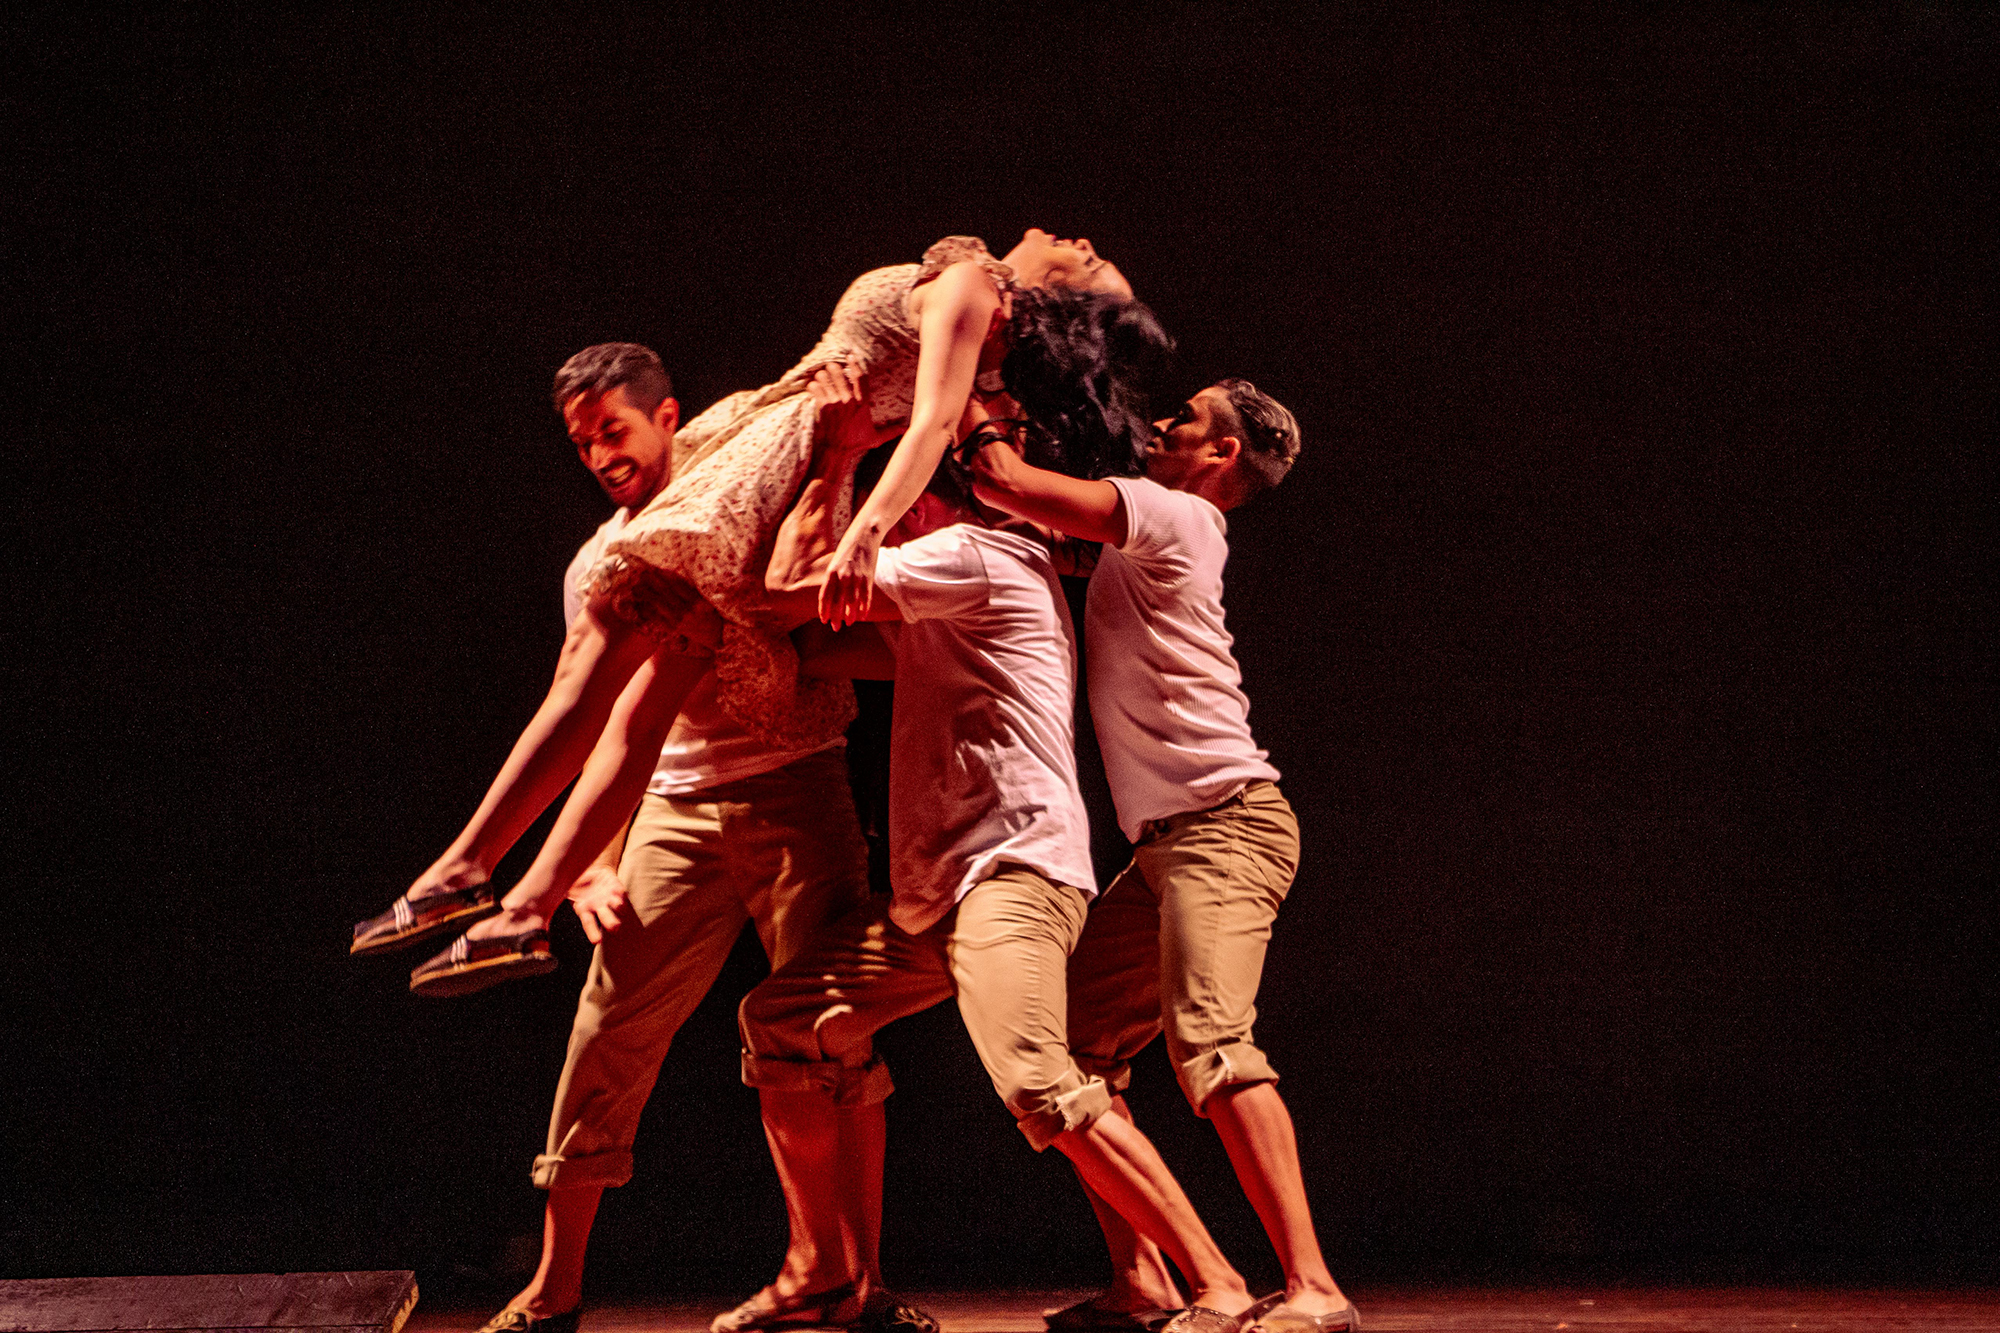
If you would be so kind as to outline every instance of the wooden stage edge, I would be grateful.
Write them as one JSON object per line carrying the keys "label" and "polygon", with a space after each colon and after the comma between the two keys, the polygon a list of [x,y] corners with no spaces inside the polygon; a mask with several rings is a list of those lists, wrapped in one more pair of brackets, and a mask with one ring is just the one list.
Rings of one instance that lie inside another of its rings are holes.
{"label": "wooden stage edge", "polygon": [[[1943,1330],[1949,1333],[2000,1333],[2000,1291],[1845,1290],[1812,1288],[1581,1288],[1413,1289],[1352,1290],[1365,1333],[1439,1330],[1448,1333],[1522,1333],[1558,1330],[1568,1333],[1855,1333],[1861,1330]],[[908,1294],[943,1323],[944,1333],[1042,1333],[1041,1311],[1083,1299],[1087,1291],[1025,1290],[975,1293],[913,1292]],[[590,1306],[581,1324],[583,1333],[702,1333],[724,1303]],[[464,1333],[477,1329],[493,1311],[428,1312],[420,1305],[404,1333]]]}

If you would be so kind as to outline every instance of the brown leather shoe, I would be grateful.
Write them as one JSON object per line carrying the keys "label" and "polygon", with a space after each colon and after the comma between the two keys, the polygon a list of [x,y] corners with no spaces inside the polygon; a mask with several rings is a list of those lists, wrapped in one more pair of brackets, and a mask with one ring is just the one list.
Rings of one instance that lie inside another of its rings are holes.
{"label": "brown leather shoe", "polygon": [[1044,1312],[1044,1323],[1050,1333],[1155,1333],[1179,1312],[1179,1308],[1149,1310],[1134,1312],[1114,1310],[1099,1304],[1100,1294],[1073,1305]]}
{"label": "brown leather shoe", "polygon": [[869,1293],[858,1317],[843,1325],[851,1333],[940,1333],[940,1324],[926,1312],[879,1286]]}
{"label": "brown leather shoe", "polygon": [[480,885],[412,900],[407,895],[398,898],[385,913],[354,925],[350,954],[356,956],[382,954],[409,947],[455,929],[462,929],[500,910],[489,885]]}
{"label": "brown leather shoe", "polygon": [[497,1314],[482,1327],[479,1333],[577,1333],[581,1314],[581,1306],[563,1314],[538,1318],[525,1311],[517,1309],[506,1309]]}
{"label": "brown leather shoe", "polygon": [[469,994],[508,980],[543,975],[555,970],[559,965],[551,953],[546,929],[538,928],[516,935],[474,940],[463,936],[411,973],[410,990],[416,994],[437,999]]}
{"label": "brown leather shoe", "polygon": [[1260,1333],[1352,1333],[1360,1328],[1360,1320],[1350,1301],[1342,1309],[1318,1315],[1307,1314],[1293,1309],[1289,1305],[1281,1304],[1263,1314],[1254,1324]]}

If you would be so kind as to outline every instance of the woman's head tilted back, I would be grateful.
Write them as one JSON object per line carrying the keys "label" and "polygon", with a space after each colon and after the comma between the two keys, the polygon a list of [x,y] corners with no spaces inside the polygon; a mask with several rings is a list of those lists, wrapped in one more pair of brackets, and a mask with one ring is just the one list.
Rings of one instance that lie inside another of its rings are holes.
{"label": "woman's head tilted back", "polygon": [[1002,366],[1002,381],[1026,417],[1022,442],[1031,463],[1083,478],[1136,475],[1153,433],[1147,408],[1151,389],[1167,368],[1175,344],[1149,309],[1133,299],[1057,285],[1024,290],[1015,294],[1008,332],[1010,347]]}
{"label": "woman's head tilted back", "polygon": [[1131,299],[1134,289],[1116,266],[1098,254],[1088,239],[1060,239],[1038,228],[1029,228],[1021,241],[1002,258],[1013,271],[1018,285],[1024,288],[1063,286]]}

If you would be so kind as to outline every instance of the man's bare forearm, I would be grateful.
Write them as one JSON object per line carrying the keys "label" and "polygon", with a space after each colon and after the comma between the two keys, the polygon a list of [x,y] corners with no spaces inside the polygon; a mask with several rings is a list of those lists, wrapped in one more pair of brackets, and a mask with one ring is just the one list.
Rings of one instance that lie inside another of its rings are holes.
{"label": "man's bare forearm", "polygon": [[815,461],[795,505],[779,526],[765,580],[766,588],[773,593],[797,592],[809,583],[815,588],[823,581],[826,564],[843,531],[835,521],[839,499],[862,455],[829,451]]}
{"label": "man's bare forearm", "polygon": [[1027,464],[1011,446],[997,442],[986,447],[973,462],[975,495],[979,500],[1015,516],[1075,538],[1122,546],[1127,536],[1127,521],[1122,500],[1116,488],[1108,481],[1078,479]]}

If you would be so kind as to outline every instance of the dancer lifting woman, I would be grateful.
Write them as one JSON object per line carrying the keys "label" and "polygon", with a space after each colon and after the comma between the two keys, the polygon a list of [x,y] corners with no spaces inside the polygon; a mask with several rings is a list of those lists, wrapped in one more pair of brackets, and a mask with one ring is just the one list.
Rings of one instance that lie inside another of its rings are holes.
{"label": "dancer lifting woman", "polygon": [[[772,612],[762,577],[774,534],[811,464],[815,405],[807,387],[822,370],[862,376],[872,419],[888,439],[907,422],[877,485],[840,542],[820,605],[823,618],[840,625],[866,615],[880,540],[921,493],[975,396],[1007,391],[1063,442],[1062,470],[1088,476],[1129,471],[1147,432],[1136,379],[1169,345],[1120,272],[1089,245],[1032,230],[1000,261],[974,238],[946,238],[919,263],[876,270],[860,277],[840,300],[828,331],[809,355],[772,386],[729,396],[678,429],[674,480],[621,534],[586,580],[589,602],[565,642],[549,692],[463,832],[384,914],[356,926],[353,953],[388,952],[475,922],[468,934],[413,974],[412,989],[444,996],[552,968],[545,925],[570,885],[609,841],[639,796],[684,697],[706,670],[716,670],[720,705],[753,732],[787,746],[804,748],[836,737],[853,713],[846,686],[800,680],[783,619]],[[536,862],[502,901],[486,886],[494,865],[574,776],[579,782]]]}

